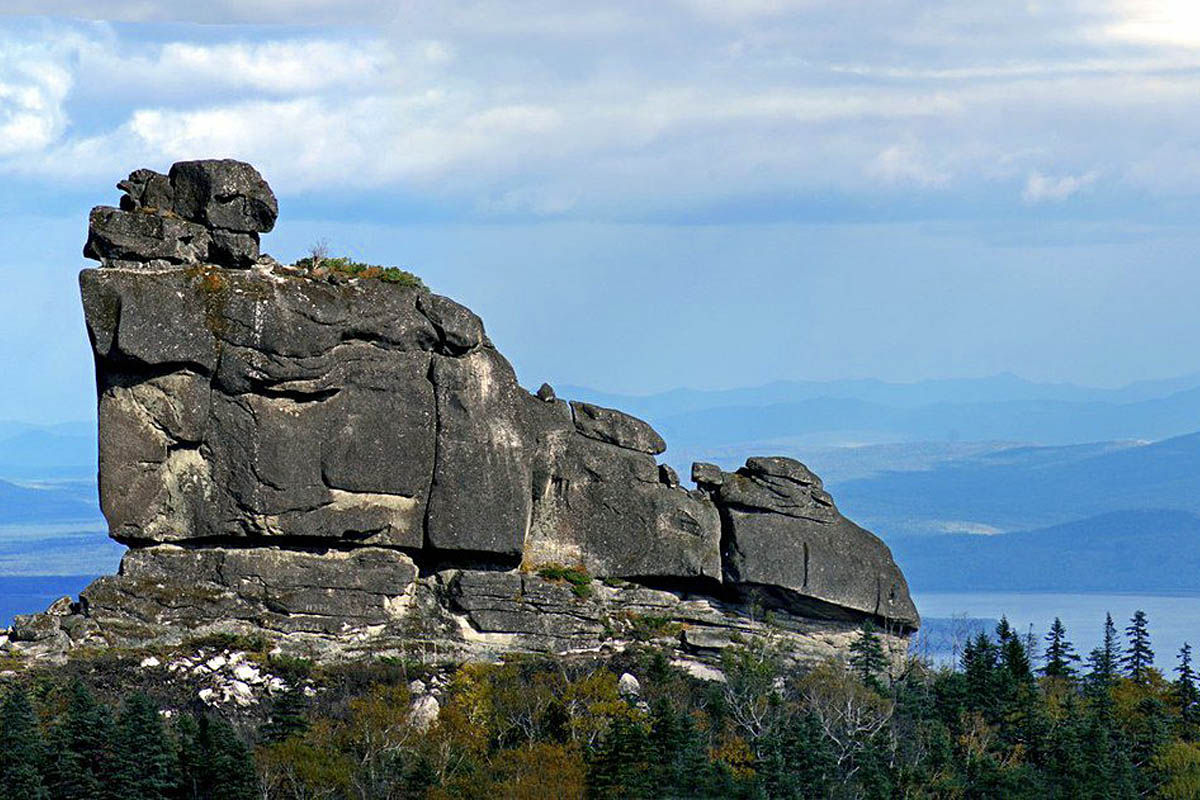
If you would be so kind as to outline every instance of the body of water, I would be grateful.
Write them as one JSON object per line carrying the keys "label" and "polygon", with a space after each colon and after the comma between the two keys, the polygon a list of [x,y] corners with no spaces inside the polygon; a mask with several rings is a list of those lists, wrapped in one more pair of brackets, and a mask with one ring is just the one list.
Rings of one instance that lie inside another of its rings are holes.
{"label": "body of water", "polygon": [[1200,596],[1193,594],[1169,594],[978,592],[915,593],[914,598],[922,617],[930,620],[930,638],[925,646],[935,660],[943,661],[953,656],[955,647],[980,624],[967,621],[972,618],[994,621],[1005,615],[1013,628],[1023,635],[1032,630],[1037,641],[1036,654],[1040,656],[1045,646],[1044,638],[1056,616],[1062,620],[1077,651],[1083,658],[1102,641],[1105,613],[1111,613],[1123,648],[1125,641],[1124,630],[1135,611],[1142,610],[1147,614],[1157,667],[1170,675],[1176,664],[1176,655],[1185,641],[1200,651]]}

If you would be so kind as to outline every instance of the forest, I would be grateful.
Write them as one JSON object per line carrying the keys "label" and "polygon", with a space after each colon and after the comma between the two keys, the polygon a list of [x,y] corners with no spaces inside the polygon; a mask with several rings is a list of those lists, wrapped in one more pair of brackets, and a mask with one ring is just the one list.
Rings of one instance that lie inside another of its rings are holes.
{"label": "forest", "polygon": [[964,643],[957,664],[938,667],[914,658],[890,664],[874,631],[865,629],[845,660],[807,668],[790,667],[770,640],[731,647],[723,652],[724,682],[698,680],[670,663],[662,651],[648,644],[604,660],[527,657],[500,664],[467,664],[446,673],[440,712],[433,721],[415,715],[409,683],[430,676],[429,668],[390,660],[331,668],[296,659],[276,660],[292,680],[256,721],[222,715],[198,702],[187,708],[166,707],[151,688],[124,692],[119,677],[96,668],[20,673],[8,678],[0,714],[0,800],[278,800],[449,798],[837,798],[1200,798],[1200,690],[1190,647],[1185,645],[1169,668],[1156,668],[1147,616],[1139,611],[1121,631],[1109,616],[1103,641],[1084,656],[1058,620],[1041,639],[1017,634],[1006,621]]}

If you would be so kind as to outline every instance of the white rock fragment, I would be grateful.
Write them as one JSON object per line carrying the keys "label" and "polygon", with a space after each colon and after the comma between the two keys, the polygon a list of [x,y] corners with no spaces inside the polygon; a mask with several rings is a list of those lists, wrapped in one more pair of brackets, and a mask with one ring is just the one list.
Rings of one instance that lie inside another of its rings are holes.
{"label": "white rock fragment", "polygon": [[261,676],[259,670],[254,666],[250,664],[240,664],[234,668],[233,673],[234,677],[239,681],[247,683],[254,683],[261,682]]}
{"label": "white rock fragment", "polygon": [[243,707],[251,705],[255,702],[253,691],[249,685],[239,680],[234,680],[230,686],[230,692],[232,700],[238,705]]}
{"label": "white rock fragment", "polygon": [[198,695],[199,699],[207,705],[212,705],[214,702],[216,692],[211,688],[206,687],[199,690]]}
{"label": "white rock fragment", "polygon": [[438,717],[440,710],[440,706],[436,698],[431,695],[423,695],[413,702],[410,712],[410,722],[416,731],[426,731]]}
{"label": "white rock fragment", "polygon": [[219,654],[209,659],[206,663],[207,668],[214,672],[224,667],[229,661],[222,655]]}
{"label": "white rock fragment", "polygon": [[630,673],[626,672],[621,675],[618,681],[618,691],[620,695],[626,698],[636,698],[640,696],[640,683],[636,677]]}
{"label": "white rock fragment", "polygon": [[160,666],[161,662],[155,656],[150,656],[143,659],[140,663],[140,667],[144,669],[152,668]]}

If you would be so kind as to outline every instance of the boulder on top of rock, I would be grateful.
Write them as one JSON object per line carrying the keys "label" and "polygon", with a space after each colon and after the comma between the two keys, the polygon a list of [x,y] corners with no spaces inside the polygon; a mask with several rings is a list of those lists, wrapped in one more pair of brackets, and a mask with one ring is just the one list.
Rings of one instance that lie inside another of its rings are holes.
{"label": "boulder on top of rock", "polygon": [[915,629],[920,620],[906,583],[887,546],[875,536],[842,516],[816,477],[800,462],[787,458],[755,458],[737,472],[724,474],[721,483],[712,492],[724,523],[723,553],[726,582],[761,589],[800,613],[837,615],[849,610],[874,616],[889,624]]}
{"label": "boulder on top of rock", "polygon": [[89,218],[89,235],[83,251],[84,256],[98,260],[107,267],[158,269],[194,264],[207,259],[211,240],[209,232],[203,226],[163,214],[121,210],[104,206],[93,208]]}
{"label": "boulder on top of rock", "polygon": [[653,455],[662,454],[666,449],[665,441],[649,424],[621,411],[610,409],[579,401],[570,402],[574,417],[576,429],[584,436],[623,448]]}
{"label": "boulder on top of rock", "polygon": [[825,492],[821,480],[799,461],[783,457],[749,458],[744,467],[731,475],[727,474],[719,483],[718,496],[722,504],[730,507],[765,510],[789,516],[831,523],[840,517],[829,494]]}
{"label": "boulder on top of rock", "polygon": [[181,216],[213,228],[218,228],[238,232],[268,232],[273,229],[278,213],[278,204],[275,195],[257,170],[249,164],[228,158],[179,162],[173,165],[169,175],[174,201],[174,211]]}
{"label": "boulder on top of rock", "polygon": [[121,201],[121,209],[126,210],[151,209],[163,211],[174,211],[173,191],[168,176],[149,169],[139,169],[132,172],[128,178],[118,183],[116,187],[124,192]]}

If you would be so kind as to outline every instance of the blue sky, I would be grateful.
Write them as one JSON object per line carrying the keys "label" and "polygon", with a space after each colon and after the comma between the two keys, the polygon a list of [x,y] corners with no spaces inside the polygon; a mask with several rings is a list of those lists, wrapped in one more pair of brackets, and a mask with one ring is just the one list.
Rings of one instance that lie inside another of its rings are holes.
{"label": "blue sky", "polygon": [[281,222],[263,248],[288,261],[317,239],[363,259],[405,265],[478,311],[527,386],[546,380],[631,392],[754,384],[776,379],[866,377],[902,380],[1012,372],[1031,378],[1106,385],[1199,371],[1200,6],[1181,0],[995,3],[979,1],[663,0],[659,2],[412,2],[233,0],[214,2],[5,0],[0,21],[0,372],[7,378],[0,418],[40,421],[87,418],[93,411],[92,377],[75,284],[89,207],[116,202],[114,183],[134,168],[199,157],[239,157],[256,163],[280,195]]}

